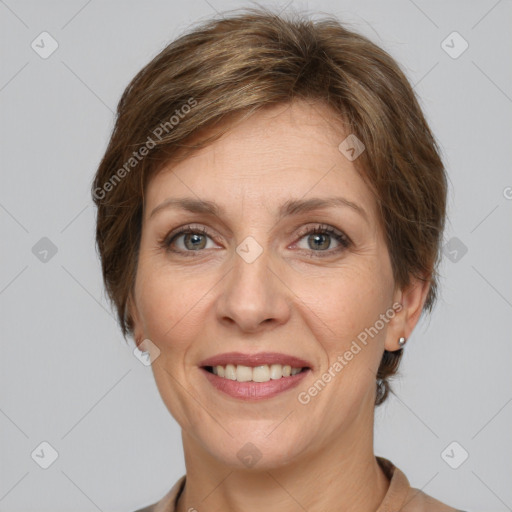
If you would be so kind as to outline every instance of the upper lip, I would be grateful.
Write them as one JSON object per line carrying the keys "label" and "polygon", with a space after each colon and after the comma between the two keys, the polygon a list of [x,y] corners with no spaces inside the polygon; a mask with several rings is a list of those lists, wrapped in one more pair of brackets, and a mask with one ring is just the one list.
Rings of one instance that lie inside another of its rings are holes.
{"label": "upper lip", "polygon": [[293,356],[285,354],[273,352],[264,352],[253,354],[246,354],[239,352],[230,352],[213,356],[200,362],[198,366],[226,366],[227,364],[238,365],[242,365],[251,367],[274,364],[289,365],[294,368],[311,368],[311,363],[303,359]]}

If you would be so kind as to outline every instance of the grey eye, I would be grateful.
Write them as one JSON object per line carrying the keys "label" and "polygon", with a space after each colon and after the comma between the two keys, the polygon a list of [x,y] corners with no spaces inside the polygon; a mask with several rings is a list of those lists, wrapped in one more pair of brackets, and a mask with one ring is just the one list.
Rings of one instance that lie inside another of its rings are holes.
{"label": "grey eye", "polygon": [[191,234],[186,234],[182,235],[184,238],[184,244],[187,249],[192,250],[204,249],[206,245],[207,240],[205,235],[193,233]]}
{"label": "grey eye", "polygon": [[307,239],[308,241],[309,248],[314,249],[325,250],[329,249],[330,244],[332,240],[330,235],[326,234],[315,233],[309,235]]}

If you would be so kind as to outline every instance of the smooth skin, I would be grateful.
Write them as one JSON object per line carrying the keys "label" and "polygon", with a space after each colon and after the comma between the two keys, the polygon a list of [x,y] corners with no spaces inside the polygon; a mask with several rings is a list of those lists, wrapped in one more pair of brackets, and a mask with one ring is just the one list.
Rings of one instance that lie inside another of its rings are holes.
{"label": "smooth skin", "polygon": [[[228,134],[178,164],[164,166],[147,185],[137,276],[129,307],[134,321],[134,339],[150,339],[161,352],[152,365],[155,381],[166,407],[181,426],[187,475],[185,488],[178,502],[178,511],[199,510],[217,511],[318,512],[327,510],[365,512],[377,510],[390,484],[374,457],[373,437],[376,373],[384,350],[399,350],[398,337],[409,337],[419,319],[430,283],[413,279],[407,290],[395,287],[388,250],[378,218],[376,201],[354,165],[337,148],[348,134],[323,103],[296,100],[289,104],[269,107],[232,126]],[[261,401],[242,401],[219,392],[207,380],[198,364],[209,356],[232,351],[251,353],[270,351],[294,355],[310,361],[313,369],[298,387]],[[357,339],[358,334],[375,323],[395,302],[404,306],[324,388],[306,404],[299,403],[298,394],[309,389]],[[342,205],[279,216],[279,208],[287,201],[337,196],[357,204],[364,212]],[[213,202],[222,210],[217,214],[190,211],[163,203],[180,197]],[[250,235],[264,251],[254,262],[248,264],[235,250]],[[250,442],[262,457],[249,469],[236,454]],[[319,226],[343,233],[350,240],[347,248],[331,233],[303,234]],[[174,231],[183,226],[198,232],[173,237]]]}

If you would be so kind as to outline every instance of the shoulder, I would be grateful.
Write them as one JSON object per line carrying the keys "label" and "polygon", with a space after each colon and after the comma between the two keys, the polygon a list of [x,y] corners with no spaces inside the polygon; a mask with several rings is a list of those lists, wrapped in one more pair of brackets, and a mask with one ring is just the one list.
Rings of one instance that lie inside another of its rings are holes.
{"label": "shoulder", "polygon": [[418,489],[411,487],[408,492],[401,512],[464,512],[439,501],[431,496]]}
{"label": "shoulder", "polygon": [[390,483],[387,493],[377,512],[394,512],[399,509],[402,512],[464,512],[445,504],[420,490],[411,486],[405,474],[389,460],[381,457],[377,457],[378,462],[389,479]]}
{"label": "shoulder", "polygon": [[179,497],[184,487],[185,483],[186,476],[184,474],[165,495],[158,501],[152,504],[140,509],[133,512],[175,512],[176,508],[176,504]]}

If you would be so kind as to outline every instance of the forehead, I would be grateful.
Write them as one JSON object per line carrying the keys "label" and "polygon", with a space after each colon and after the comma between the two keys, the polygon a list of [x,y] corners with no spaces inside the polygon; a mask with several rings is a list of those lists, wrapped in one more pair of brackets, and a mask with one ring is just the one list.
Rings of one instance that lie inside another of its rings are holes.
{"label": "forehead", "polygon": [[348,135],[342,123],[325,104],[315,102],[295,101],[289,104],[267,107],[253,114],[247,119],[230,121],[230,130],[219,139],[180,162],[165,166],[150,180],[146,192],[146,210],[148,211],[170,197],[192,197],[213,201],[227,206],[238,201],[271,208],[284,200],[341,194],[348,199],[361,204],[370,215],[375,215],[375,204],[372,194],[355,165],[338,148]]}

